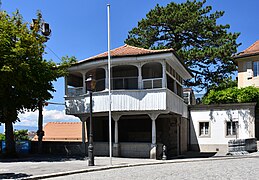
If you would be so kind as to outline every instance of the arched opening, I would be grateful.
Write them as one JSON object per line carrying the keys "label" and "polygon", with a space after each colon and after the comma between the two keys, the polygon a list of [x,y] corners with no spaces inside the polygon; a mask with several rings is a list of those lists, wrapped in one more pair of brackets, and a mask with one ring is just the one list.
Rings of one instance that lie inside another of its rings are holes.
{"label": "arched opening", "polygon": [[98,68],[96,69],[95,69],[88,71],[86,75],[86,79],[90,76],[88,75],[92,75],[95,78],[96,82],[96,86],[94,91],[97,91],[95,92],[105,90],[105,70],[102,68]]}
{"label": "arched opening", "polygon": [[156,62],[152,62],[150,63],[146,63],[146,64],[142,66],[142,78],[143,88],[145,89],[162,88],[162,67],[161,63]]}
{"label": "arched opening", "polygon": [[81,95],[86,92],[83,92],[83,78],[82,74],[77,72],[72,72],[74,73],[71,73],[66,77],[67,87],[66,95],[70,97],[75,96]]}
{"label": "arched opening", "polygon": [[138,89],[138,68],[132,65],[122,65],[120,66],[116,66],[112,68],[112,86],[114,90],[119,89]]}

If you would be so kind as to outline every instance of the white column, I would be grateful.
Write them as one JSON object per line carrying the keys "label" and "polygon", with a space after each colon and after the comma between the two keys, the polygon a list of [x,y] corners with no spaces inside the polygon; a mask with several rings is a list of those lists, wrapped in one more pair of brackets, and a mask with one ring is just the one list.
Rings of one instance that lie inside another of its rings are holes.
{"label": "white column", "polygon": [[156,119],[152,119],[152,144],[155,145],[156,145]]}
{"label": "white column", "polygon": [[120,114],[114,114],[116,113],[112,114],[112,117],[115,123],[114,136],[115,140],[114,138],[113,150],[113,154],[115,157],[119,157],[120,155],[120,145],[118,141],[118,122],[121,116]]}
{"label": "white column", "polygon": [[150,159],[156,159],[157,150],[156,139],[156,120],[159,114],[157,113],[152,113],[148,114],[152,121],[152,140],[150,154]]}
{"label": "white column", "polygon": [[166,84],[167,80],[166,82],[166,64],[164,60],[162,63],[162,71],[163,75],[162,84],[162,88],[166,88],[167,87]]}
{"label": "white column", "polygon": [[82,123],[82,147],[84,155],[88,154],[85,152],[87,152],[86,143],[86,123],[87,117],[86,116],[82,116],[80,117],[79,117]]}
{"label": "white column", "polygon": [[68,87],[67,76],[64,77],[65,93],[65,96],[68,96]]}
{"label": "white column", "polygon": [[109,88],[109,81],[108,76],[109,72],[108,69],[108,65],[104,68],[105,70],[105,90],[108,90]]}
{"label": "white column", "polygon": [[138,68],[138,89],[142,89],[142,75],[141,66],[139,63]]}
{"label": "white column", "polygon": [[86,81],[85,83],[86,80],[86,76],[85,78],[86,74],[85,72],[81,72],[81,73],[83,77],[83,94],[86,94]]}

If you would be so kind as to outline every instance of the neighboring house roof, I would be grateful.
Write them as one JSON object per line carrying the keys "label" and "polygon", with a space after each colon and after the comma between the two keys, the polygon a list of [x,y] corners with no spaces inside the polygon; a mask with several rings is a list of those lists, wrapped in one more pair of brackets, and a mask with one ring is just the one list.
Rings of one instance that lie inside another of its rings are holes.
{"label": "neighboring house roof", "polygon": [[249,47],[243,51],[234,56],[235,59],[245,57],[257,55],[259,55],[259,40],[258,40]]}
{"label": "neighboring house roof", "polygon": [[[43,141],[61,141],[78,142],[82,141],[82,123],[80,122],[50,122],[45,125],[44,129],[45,135],[44,133]],[[33,141],[37,141],[38,139],[37,135],[31,140]],[[87,137],[86,140],[87,142]]]}

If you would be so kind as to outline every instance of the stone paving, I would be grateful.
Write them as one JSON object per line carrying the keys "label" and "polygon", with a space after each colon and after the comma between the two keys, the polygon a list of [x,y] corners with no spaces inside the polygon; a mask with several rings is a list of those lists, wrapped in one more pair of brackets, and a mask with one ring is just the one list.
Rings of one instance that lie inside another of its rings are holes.
{"label": "stone paving", "polygon": [[[5,160],[0,159],[0,179],[34,179],[51,177],[52,178],[56,176],[63,176],[60,178],[69,178],[71,174],[74,176],[79,175],[78,179],[82,178],[79,173],[87,174],[88,173],[93,174],[95,170],[99,172],[101,171],[108,172],[108,169],[112,169],[117,170],[121,172],[125,171],[129,166],[134,176],[142,172],[141,168],[142,169],[155,166],[149,170],[147,168],[147,172],[154,172],[161,167],[164,167],[160,170],[157,171],[161,173],[163,168],[168,169],[173,168],[171,167],[179,166],[178,171],[176,168],[176,172],[180,172],[181,168],[185,168],[175,164],[180,164],[182,165],[189,164],[189,162],[198,163],[197,168],[200,165],[204,165],[204,167],[208,168],[207,164],[214,162],[225,162],[221,160],[241,160],[237,167],[243,166],[246,168],[246,163],[241,163],[247,161],[249,169],[251,165],[255,166],[258,173],[259,161],[259,152],[247,156],[219,157],[215,156],[208,158],[202,158],[198,157],[194,158],[176,159],[163,161],[161,160],[144,159],[126,158],[112,158],[112,164],[114,165],[110,166],[110,159],[107,157],[95,157],[95,166],[89,167],[86,159],[80,158],[75,158],[51,157],[47,156],[47,157],[36,156],[21,159]],[[119,175],[116,170],[115,174],[118,174],[118,178],[125,175],[121,174]],[[159,173],[156,175],[159,180],[160,175]],[[221,167],[219,164],[214,168]],[[139,171],[135,172],[134,168],[135,169],[139,169]],[[197,172],[203,171],[201,167],[201,170],[197,170]],[[194,169],[190,164],[190,168],[194,170]],[[97,179],[101,179],[98,175]],[[232,171],[229,169],[228,173]],[[235,165],[237,163],[231,163]],[[211,167],[215,167],[212,164]],[[145,173],[143,171],[145,178]]]}
{"label": "stone paving", "polygon": [[68,179],[89,179],[93,180],[98,179],[113,180],[135,179],[133,180],[154,179],[163,180],[180,179],[193,180],[191,179],[208,180],[232,179],[239,180],[243,180],[245,179],[254,180],[258,179],[259,175],[259,157],[252,157],[254,158],[234,159],[211,160],[209,161],[196,161],[181,163],[171,163],[151,165],[147,166],[135,167],[124,168],[118,169],[111,169],[102,171],[94,172],[83,173],[65,176],[62,177],[50,178],[55,180]]}

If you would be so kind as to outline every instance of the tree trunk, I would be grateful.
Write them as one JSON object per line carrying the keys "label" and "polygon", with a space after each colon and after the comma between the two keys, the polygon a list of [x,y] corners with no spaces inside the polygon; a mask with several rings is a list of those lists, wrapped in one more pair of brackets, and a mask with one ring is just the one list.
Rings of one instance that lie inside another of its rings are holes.
{"label": "tree trunk", "polygon": [[16,154],[15,143],[14,138],[13,127],[13,123],[9,121],[8,120],[5,124],[5,133],[6,141],[5,139],[6,145],[6,153],[7,157],[14,157]]}

